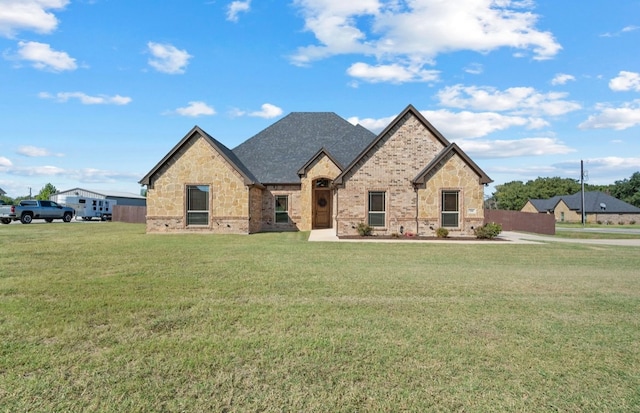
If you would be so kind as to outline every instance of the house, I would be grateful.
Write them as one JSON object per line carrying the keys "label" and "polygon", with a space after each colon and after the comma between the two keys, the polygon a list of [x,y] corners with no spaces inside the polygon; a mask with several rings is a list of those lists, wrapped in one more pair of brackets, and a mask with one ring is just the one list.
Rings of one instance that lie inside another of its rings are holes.
{"label": "house", "polygon": [[114,201],[117,201],[117,205],[124,206],[146,206],[146,197],[132,193],[116,191],[94,191],[81,188],[73,188],[68,190],[56,192],[56,194],[50,196],[50,200],[64,204],[67,197],[82,197],[102,199]]}
{"label": "house", "polygon": [[[640,222],[640,208],[636,207],[618,199],[599,191],[584,192],[584,207],[586,222],[591,223],[626,224]],[[520,211],[524,212],[554,214],[557,222],[582,222],[582,192],[571,195],[557,196],[547,199],[530,199]]]}
{"label": "house", "polygon": [[6,195],[6,193],[1,187],[0,189],[0,196],[2,196]]}
{"label": "house", "polygon": [[484,224],[483,204],[484,186],[493,181],[455,144],[449,142],[410,104],[380,134],[375,135],[359,125],[354,126],[334,113],[293,112],[231,150],[197,126],[187,133],[139,183],[147,186],[147,232],[202,232],[243,234],[267,231],[309,230],[319,228],[333,228],[338,236],[356,235],[358,224],[368,224],[376,235],[406,234],[433,235],[438,227],[447,227],[451,236],[472,234],[474,227]]}

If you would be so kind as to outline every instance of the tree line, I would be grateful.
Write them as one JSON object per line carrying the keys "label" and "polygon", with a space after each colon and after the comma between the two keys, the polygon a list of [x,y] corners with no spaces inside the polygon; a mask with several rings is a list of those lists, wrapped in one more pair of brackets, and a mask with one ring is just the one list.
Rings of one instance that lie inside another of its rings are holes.
{"label": "tree line", "polygon": [[[521,210],[529,199],[546,199],[556,196],[575,194],[582,189],[579,180],[569,178],[551,177],[539,177],[534,180],[530,180],[525,183],[521,181],[513,181],[495,186],[495,191],[485,202],[485,206],[491,209],[514,210]],[[617,180],[614,184],[604,185],[597,185],[585,184],[585,191],[600,191],[635,206],[640,207],[640,172],[635,172],[629,179]]]}
{"label": "tree line", "polygon": [[55,186],[51,183],[47,183],[40,191],[35,197],[31,197],[28,195],[12,198],[5,196],[0,197],[3,202],[8,205],[17,205],[22,200],[32,199],[41,200],[48,200],[50,196],[58,192]]}

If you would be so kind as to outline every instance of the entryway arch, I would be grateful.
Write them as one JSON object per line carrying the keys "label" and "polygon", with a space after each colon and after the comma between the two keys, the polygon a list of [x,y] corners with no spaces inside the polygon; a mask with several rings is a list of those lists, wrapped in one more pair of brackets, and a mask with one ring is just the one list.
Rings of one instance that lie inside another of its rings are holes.
{"label": "entryway arch", "polygon": [[332,227],[332,192],[330,186],[331,180],[327,178],[318,178],[313,181],[312,224],[313,229],[324,229]]}

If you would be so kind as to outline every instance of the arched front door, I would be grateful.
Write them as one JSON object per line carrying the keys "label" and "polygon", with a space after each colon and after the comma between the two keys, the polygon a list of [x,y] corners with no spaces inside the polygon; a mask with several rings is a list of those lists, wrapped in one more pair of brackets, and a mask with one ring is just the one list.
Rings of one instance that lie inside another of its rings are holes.
{"label": "arched front door", "polygon": [[313,217],[313,229],[332,228],[331,204],[332,206],[331,190],[329,186],[330,182],[328,179],[318,179],[314,181],[313,190],[313,209],[312,213]]}

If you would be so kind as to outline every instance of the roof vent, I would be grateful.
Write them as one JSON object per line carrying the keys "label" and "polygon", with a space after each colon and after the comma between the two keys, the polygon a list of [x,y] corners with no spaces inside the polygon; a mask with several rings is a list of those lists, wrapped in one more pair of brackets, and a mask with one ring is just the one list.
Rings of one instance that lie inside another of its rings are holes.
{"label": "roof vent", "polygon": [[604,203],[600,203],[600,206],[601,210],[606,210],[606,204]]}

